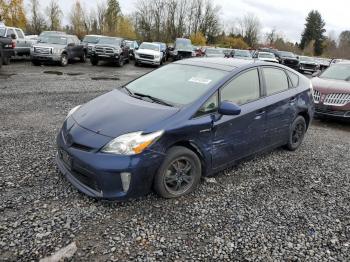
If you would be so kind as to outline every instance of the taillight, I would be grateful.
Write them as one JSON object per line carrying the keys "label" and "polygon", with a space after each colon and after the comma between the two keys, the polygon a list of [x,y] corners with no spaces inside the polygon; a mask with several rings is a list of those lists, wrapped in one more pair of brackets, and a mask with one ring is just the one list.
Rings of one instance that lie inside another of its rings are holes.
{"label": "taillight", "polygon": [[16,47],[16,42],[14,41],[12,41],[12,48],[15,49]]}

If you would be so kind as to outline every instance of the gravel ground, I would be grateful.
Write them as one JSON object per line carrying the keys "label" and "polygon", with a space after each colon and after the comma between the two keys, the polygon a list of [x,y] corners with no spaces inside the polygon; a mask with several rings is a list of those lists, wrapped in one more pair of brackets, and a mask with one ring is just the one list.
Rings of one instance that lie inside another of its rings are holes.
{"label": "gravel ground", "polygon": [[110,261],[199,260],[210,261],[214,260],[315,261],[350,261],[350,126],[334,122],[314,121],[301,148],[296,152],[288,152],[281,149],[256,157],[220,174],[213,179],[204,179],[196,192],[180,199],[164,200],[152,194],[143,198],[123,203],[98,202],[81,194],[67,182],[57,170],[54,163],[55,149],[55,137],[69,109],[76,105],[81,104],[147,72],[153,68],[135,68],[132,64],[121,68],[106,66],[94,67],[77,63],[64,68],[52,66],[34,67],[27,62],[19,61],[0,70],[0,261],[34,261],[50,255],[72,243],[76,243],[77,249],[71,261]]}

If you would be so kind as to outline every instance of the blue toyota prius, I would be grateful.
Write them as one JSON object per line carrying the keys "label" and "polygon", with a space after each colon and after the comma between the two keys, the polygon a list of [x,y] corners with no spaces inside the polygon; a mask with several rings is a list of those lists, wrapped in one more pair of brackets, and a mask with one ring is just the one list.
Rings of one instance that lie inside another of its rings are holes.
{"label": "blue toyota prius", "polygon": [[312,95],[312,85],[306,77],[282,65],[248,60],[217,58],[205,58],[178,61],[147,74],[131,82],[119,89],[112,91],[70,111],[57,137],[57,163],[60,170],[77,189],[90,196],[97,198],[123,200],[144,195],[153,190],[162,197],[173,198],[187,194],[195,189],[202,176],[209,176],[232,165],[238,161],[260,152],[282,146],[290,150],[296,150],[301,144],[313,116],[314,107]]}

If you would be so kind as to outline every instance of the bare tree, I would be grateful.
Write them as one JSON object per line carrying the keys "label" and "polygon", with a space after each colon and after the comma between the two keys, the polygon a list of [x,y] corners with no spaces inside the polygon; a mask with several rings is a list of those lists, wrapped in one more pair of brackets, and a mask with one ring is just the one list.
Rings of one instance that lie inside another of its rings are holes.
{"label": "bare tree", "polygon": [[73,30],[76,35],[81,38],[82,37],[87,33],[86,30],[87,27],[85,17],[86,19],[86,14],[79,0],[76,0],[74,4],[73,5],[72,10],[69,17],[70,18],[70,22]]}
{"label": "bare tree", "polygon": [[239,19],[240,31],[241,35],[243,36],[245,41],[252,47],[255,47],[258,43],[261,26],[259,19],[254,14],[248,13],[241,19]]}
{"label": "bare tree", "polygon": [[51,0],[47,8],[46,9],[46,13],[48,17],[48,26],[49,30],[54,30],[54,31],[62,29],[61,28],[61,22],[63,14],[63,13],[59,6],[57,1],[55,0]]}
{"label": "bare tree", "polygon": [[40,11],[40,7],[39,2],[38,0],[31,0],[30,3],[30,7],[31,15],[30,22],[27,26],[27,31],[28,31],[34,34],[40,34],[46,27],[46,23],[44,18]]}

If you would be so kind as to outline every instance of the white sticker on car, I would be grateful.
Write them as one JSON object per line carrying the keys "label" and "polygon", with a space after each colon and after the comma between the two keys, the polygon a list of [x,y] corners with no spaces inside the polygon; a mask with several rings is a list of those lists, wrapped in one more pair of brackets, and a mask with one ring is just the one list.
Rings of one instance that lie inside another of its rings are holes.
{"label": "white sticker on car", "polygon": [[189,82],[197,83],[207,85],[211,83],[213,81],[209,79],[200,78],[196,77],[191,77],[193,78],[189,79]]}

